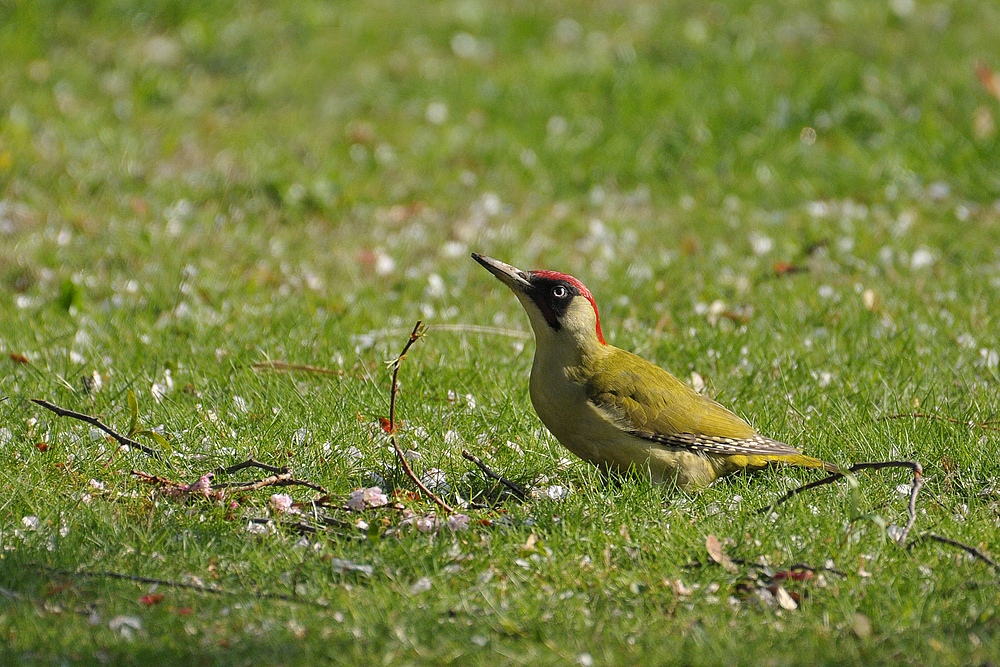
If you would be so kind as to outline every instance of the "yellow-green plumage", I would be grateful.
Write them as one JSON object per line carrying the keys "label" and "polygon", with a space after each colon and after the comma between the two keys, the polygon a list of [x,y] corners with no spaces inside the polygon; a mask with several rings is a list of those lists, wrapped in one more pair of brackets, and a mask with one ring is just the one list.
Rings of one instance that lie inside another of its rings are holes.
{"label": "yellow-green plumage", "polygon": [[606,345],[607,352],[592,360],[586,372],[579,367],[570,373],[586,386],[588,400],[615,420],[622,429],[636,436],[670,447],[689,448],[709,456],[723,458],[732,468],[760,468],[777,461],[805,467],[823,468],[836,473],[836,467],[802,453],[783,443],[760,435],[745,421],[715,401],[698,393],[665,370],[629,352]]}
{"label": "yellow-green plumage", "polygon": [[777,462],[838,472],[837,467],[806,455],[785,444],[758,434],[748,423],[713,400],[699,394],[666,371],[633,354],[605,343],[592,296],[576,278],[552,272],[524,272],[502,262],[474,254],[476,259],[515,293],[528,315],[537,342],[530,380],[530,395],[534,409],[551,433],[571,452],[607,471],[647,473],[654,482],[675,483],[687,492],[703,488],[719,477],[743,469],[755,469]]}

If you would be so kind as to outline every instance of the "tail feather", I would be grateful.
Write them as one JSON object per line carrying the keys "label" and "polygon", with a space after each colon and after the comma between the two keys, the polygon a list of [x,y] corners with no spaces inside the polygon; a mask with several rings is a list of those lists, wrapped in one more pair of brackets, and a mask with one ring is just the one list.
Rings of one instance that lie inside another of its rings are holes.
{"label": "tail feather", "polygon": [[730,462],[735,465],[752,469],[763,468],[772,463],[783,463],[794,466],[812,468],[821,468],[832,474],[842,474],[841,470],[835,465],[819,459],[801,454],[791,454],[787,455],[734,455],[727,457]]}

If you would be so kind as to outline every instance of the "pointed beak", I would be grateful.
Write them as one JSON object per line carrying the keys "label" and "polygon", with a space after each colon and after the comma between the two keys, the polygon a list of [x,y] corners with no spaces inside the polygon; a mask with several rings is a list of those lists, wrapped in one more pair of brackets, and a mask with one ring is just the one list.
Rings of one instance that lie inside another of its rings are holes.
{"label": "pointed beak", "polygon": [[472,253],[472,258],[484,267],[503,283],[513,290],[520,291],[524,291],[532,285],[527,278],[527,273],[513,266],[492,258],[476,253]]}

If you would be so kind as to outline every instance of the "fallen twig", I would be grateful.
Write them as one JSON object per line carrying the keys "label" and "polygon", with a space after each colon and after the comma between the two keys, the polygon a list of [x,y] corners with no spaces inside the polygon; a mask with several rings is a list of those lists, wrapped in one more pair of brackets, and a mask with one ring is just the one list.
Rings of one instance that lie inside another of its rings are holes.
{"label": "fallen twig", "polygon": [[[228,492],[249,492],[272,486],[282,487],[289,486],[303,486],[324,494],[329,495],[328,491],[320,485],[309,481],[293,477],[288,471],[261,479],[245,482],[223,482],[203,487],[197,491],[209,496],[213,493],[224,490]],[[132,470],[131,474],[148,483],[163,487],[178,489],[188,493],[195,485],[190,485],[147,473],[137,470]],[[211,477],[211,474],[203,477]]]}
{"label": "fallen twig", "polygon": [[961,542],[953,539],[938,535],[933,533],[926,532],[919,535],[915,541],[907,547],[912,548],[923,541],[933,541],[958,548],[989,565],[994,569],[1000,571],[1000,563],[973,546]]}
{"label": "fallen twig", "polygon": [[[923,483],[923,475],[922,466],[916,461],[880,461],[878,462],[861,462],[853,465],[845,471],[852,473],[864,470],[874,470],[898,467],[910,469],[913,474],[913,478],[908,505],[908,521],[895,538],[898,544],[905,545],[908,536],[916,521],[916,500]],[[759,509],[758,513],[769,512],[794,497],[808,490],[833,483],[844,477],[844,473],[832,473],[827,477],[804,485],[791,490],[769,506]]]}
{"label": "fallen twig", "polygon": [[283,361],[265,361],[251,364],[252,368],[257,371],[294,372],[305,372],[337,376],[342,376],[346,372],[342,369],[331,369],[303,364],[295,364]]}
{"label": "fallen twig", "polygon": [[330,493],[322,486],[306,480],[294,478],[290,472],[287,472],[248,482],[225,482],[212,485],[212,490],[217,490],[226,489],[227,491],[244,492],[255,491],[266,487],[275,486],[281,487],[288,486],[301,486],[306,487],[327,495]]}
{"label": "fallen twig", "polygon": [[221,467],[217,469],[216,473],[228,474],[232,474],[247,468],[254,467],[273,474],[283,474],[291,471],[286,467],[281,467],[273,466],[257,461],[251,457],[245,461],[228,467]]}
{"label": "fallen twig", "polygon": [[409,464],[405,455],[398,442],[396,434],[395,407],[398,388],[398,375],[401,363],[410,348],[424,333],[421,321],[417,321],[407,342],[400,353],[389,365],[393,369],[390,396],[390,411],[387,431],[398,460],[407,475],[421,491],[433,500],[441,509],[450,514],[454,513],[454,509],[425,486],[415,474]]}
{"label": "fallen twig", "polygon": [[1000,430],[1000,420],[989,420],[981,422],[968,421],[959,419],[952,417],[930,413],[914,412],[912,413],[900,413],[883,415],[881,419],[886,420],[906,419],[907,418],[917,419],[938,420],[980,429],[996,431]]}
{"label": "fallen twig", "polygon": [[278,600],[321,607],[326,607],[323,603],[317,601],[301,599],[289,594],[275,593],[260,591],[232,591],[216,587],[198,584],[153,578],[110,571],[67,570],[33,563],[32,567],[60,576],[90,578],[106,578],[129,581],[171,588],[175,588],[194,591],[200,593],[215,595],[242,595],[249,594],[258,599],[271,600]]}
{"label": "fallen twig", "polygon": [[524,501],[527,497],[527,492],[518,485],[492,470],[486,463],[466,450],[462,450],[462,456],[472,462],[488,477],[502,484],[514,494],[520,501]]}
{"label": "fallen twig", "polygon": [[73,418],[95,426],[112,437],[121,445],[137,449],[149,456],[162,461],[169,467],[174,467],[159,452],[130,438],[118,433],[93,416],[69,410],[42,399],[30,399],[36,404],[60,416]]}

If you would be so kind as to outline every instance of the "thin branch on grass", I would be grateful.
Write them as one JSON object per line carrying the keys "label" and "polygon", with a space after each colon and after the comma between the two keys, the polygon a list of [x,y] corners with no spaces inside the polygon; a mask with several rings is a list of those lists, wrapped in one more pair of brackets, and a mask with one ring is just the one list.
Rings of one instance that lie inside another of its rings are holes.
{"label": "thin branch on grass", "polygon": [[968,421],[946,416],[930,413],[914,412],[912,413],[904,413],[890,414],[882,416],[882,420],[913,419],[918,419],[937,420],[967,426],[971,428],[979,428],[985,430],[1000,430],[1000,420],[989,420],[981,422]]}
{"label": "thin branch on grass", "polygon": [[290,472],[274,475],[261,479],[243,483],[235,482],[225,482],[212,485],[212,490],[219,490],[224,489],[228,491],[243,492],[255,491],[267,487],[276,486],[280,487],[291,486],[301,486],[309,488],[321,493],[328,495],[330,493],[322,486],[306,480],[294,478]]}
{"label": "thin branch on grass", "polygon": [[251,457],[247,460],[229,467],[221,467],[217,469],[216,473],[227,474],[232,474],[241,470],[252,467],[260,469],[273,474],[283,474],[291,471],[286,467],[281,467],[273,466],[257,461]]}
{"label": "thin branch on grass", "polygon": [[[916,521],[916,500],[923,483],[923,475],[922,466],[916,461],[879,461],[855,463],[846,472],[854,473],[863,470],[876,470],[890,468],[906,468],[912,471],[913,476],[908,505],[908,520],[895,539],[899,545],[905,545],[908,536]],[[759,509],[758,513],[770,512],[775,508],[803,492],[833,483],[844,477],[844,473],[832,473],[827,477],[804,485],[791,490],[769,506]]]}
{"label": "thin branch on grass", "polygon": [[[322,486],[306,480],[295,478],[290,472],[287,472],[247,482],[224,482],[212,485],[205,490],[211,493],[223,490],[229,492],[249,492],[272,486],[282,487],[289,486],[303,486],[324,494],[329,495],[328,491]],[[148,483],[163,487],[180,489],[187,491],[191,485],[186,484],[137,470],[132,470],[131,474]]]}
{"label": "thin branch on grass", "polygon": [[973,546],[961,542],[956,540],[928,532],[919,535],[915,541],[907,546],[911,548],[923,541],[932,541],[958,548],[973,556],[973,557],[986,563],[996,570],[1000,571],[1000,562],[992,558]]}
{"label": "thin branch on grass", "polygon": [[289,594],[275,593],[260,591],[233,591],[205,585],[182,582],[146,577],[111,571],[105,571],[67,570],[34,563],[32,567],[57,575],[69,577],[92,578],[107,578],[171,588],[183,589],[205,594],[218,595],[248,595],[261,600],[277,600],[320,607],[326,607],[323,603],[313,600],[301,599]]}
{"label": "thin branch on grass", "polygon": [[518,485],[492,470],[484,461],[472,454],[466,450],[462,450],[462,456],[473,463],[488,477],[500,483],[508,489],[521,501],[527,500],[527,492]]}
{"label": "thin branch on grass", "polygon": [[295,364],[283,361],[265,361],[251,364],[252,368],[257,371],[292,372],[304,372],[337,376],[342,376],[346,372],[342,369],[331,369],[303,364]]}
{"label": "thin branch on grass", "polygon": [[149,456],[162,461],[172,468],[172,466],[168,460],[164,459],[161,453],[128,437],[118,433],[103,423],[95,417],[63,408],[43,399],[31,399],[32,402],[54,413],[59,416],[68,417],[82,421],[98,428],[112,437],[121,445],[137,449]]}
{"label": "thin branch on grass", "polygon": [[395,407],[398,390],[398,376],[401,363],[410,348],[425,332],[422,326],[422,321],[417,321],[411,333],[407,342],[399,354],[389,365],[393,369],[390,396],[390,411],[388,425],[389,438],[401,465],[407,475],[421,491],[434,501],[440,508],[449,514],[454,513],[454,509],[424,485],[412,470],[405,455],[398,442],[396,434]]}
{"label": "thin branch on grass", "polygon": [[137,477],[143,481],[157,486],[169,488],[186,489],[189,485],[182,483],[160,476],[154,475],[138,470],[132,470],[130,474]]}

